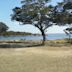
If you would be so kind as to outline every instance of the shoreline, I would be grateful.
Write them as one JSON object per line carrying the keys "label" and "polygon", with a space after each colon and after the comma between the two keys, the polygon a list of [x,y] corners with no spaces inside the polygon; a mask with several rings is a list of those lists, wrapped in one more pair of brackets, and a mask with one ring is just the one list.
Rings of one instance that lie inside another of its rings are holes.
{"label": "shoreline", "polygon": [[[36,47],[43,46],[42,43],[41,45],[42,41],[40,40],[36,41],[30,40],[12,40],[8,41],[10,40],[2,41],[4,40],[0,41],[0,49],[1,47],[4,48],[17,48],[21,47],[19,48],[32,47]],[[63,39],[58,39],[56,40],[47,40],[45,41],[45,45],[44,46],[45,46],[49,47],[47,46],[54,47],[67,47],[65,46],[70,47],[72,47],[72,43],[67,42],[67,40]]]}

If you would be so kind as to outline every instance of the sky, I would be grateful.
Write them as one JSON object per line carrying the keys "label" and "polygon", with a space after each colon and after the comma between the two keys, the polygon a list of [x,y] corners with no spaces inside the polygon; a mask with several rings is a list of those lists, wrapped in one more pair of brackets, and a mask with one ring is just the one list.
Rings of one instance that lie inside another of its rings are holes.
{"label": "sky", "polygon": [[[15,21],[11,21],[11,14],[13,13],[12,10],[13,8],[17,6],[21,6],[21,2],[20,4],[21,0],[0,0],[0,22],[4,22],[9,28],[9,31],[18,31],[27,32],[36,33],[40,33],[40,31],[35,27],[31,25],[19,25],[19,23]],[[64,29],[66,28],[64,27],[53,26],[53,27],[48,28],[46,32],[47,33],[64,33],[63,30]],[[51,3],[52,5],[56,5],[58,3],[56,2],[60,2],[63,0],[52,0]]]}

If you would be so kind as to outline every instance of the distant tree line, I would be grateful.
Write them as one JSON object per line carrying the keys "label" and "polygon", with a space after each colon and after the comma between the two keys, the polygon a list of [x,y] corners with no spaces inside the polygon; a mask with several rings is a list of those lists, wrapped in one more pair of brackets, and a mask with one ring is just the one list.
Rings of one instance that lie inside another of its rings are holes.
{"label": "distant tree line", "polygon": [[20,32],[8,31],[9,27],[5,24],[6,23],[0,22],[0,35],[5,36],[18,35],[32,35],[32,33],[26,32]]}
{"label": "distant tree line", "polygon": [[10,31],[6,31],[8,32],[4,32],[0,33],[0,35],[5,36],[15,36],[24,35],[22,36],[28,35],[32,35],[32,33],[24,32],[18,32]]}

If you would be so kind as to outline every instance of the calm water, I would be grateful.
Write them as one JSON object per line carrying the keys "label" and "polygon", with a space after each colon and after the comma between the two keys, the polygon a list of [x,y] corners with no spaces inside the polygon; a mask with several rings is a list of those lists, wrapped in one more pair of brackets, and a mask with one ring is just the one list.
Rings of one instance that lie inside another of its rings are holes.
{"label": "calm water", "polygon": [[[0,36],[0,40],[42,40],[42,36]],[[62,39],[67,38],[69,37],[65,34],[48,34],[46,37],[47,40],[51,40]]]}

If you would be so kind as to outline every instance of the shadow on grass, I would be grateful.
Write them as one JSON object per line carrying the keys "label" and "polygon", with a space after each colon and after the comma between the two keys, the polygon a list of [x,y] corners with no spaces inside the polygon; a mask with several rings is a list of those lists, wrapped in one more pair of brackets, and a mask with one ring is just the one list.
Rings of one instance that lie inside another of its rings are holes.
{"label": "shadow on grass", "polygon": [[12,44],[8,43],[10,44],[0,44],[0,48],[25,48],[36,47],[43,46],[43,44],[27,44],[29,45],[21,44]]}

